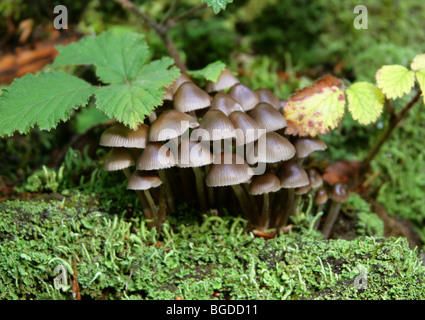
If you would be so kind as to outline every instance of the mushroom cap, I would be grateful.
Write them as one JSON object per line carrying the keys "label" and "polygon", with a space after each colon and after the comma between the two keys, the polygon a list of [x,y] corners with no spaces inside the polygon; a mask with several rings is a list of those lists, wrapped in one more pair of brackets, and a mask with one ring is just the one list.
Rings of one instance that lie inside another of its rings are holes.
{"label": "mushroom cap", "polygon": [[254,146],[247,152],[247,157],[248,163],[252,164],[257,162],[266,163],[273,163],[281,161],[285,161],[291,159],[295,154],[295,148],[289,141],[289,140],[275,132],[268,132],[265,136],[265,146],[260,144],[264,144],[263,138],[262,138],[255,142]]}
{"label": "mushroom cap", "polygon": [[182,73],[179,78],[178,78],[172,83],[170,87],[171,87],[171,91],[172,95],[174,95],[182,84],[186,82],[193,82],[190,76],[184,73]]}
{"label": "mushroom cap", "polygon": [[312,189],[310,184],[303,186],[296,189],[295,192],[296,195],[302,195],[306,194]]}
{"label": "mushroom cap", "polygon": [[261,127],[266,129],[266,132],[276,131],[283,128],[287,126],[286,118],[276,109],[268,103],[264,102],[260,102],[248,113],[250,117],[256,121]]}
{"label": "mushroom cap", "polygon": [[99,144],[102,146],[111,147],[139,148],[145,148],[148,138],[149,127],[148,125],[141,123],[135,131],[127,127],[122,124],[117,124],[110,127],[105,130],[101,135]]}
{"label": "mushroom cap", "polygon": [[183,82],[178,89],[174,95],[173,99],[174,108],[182,112],[188,112],[205,108],[210,106],[211,101],[210,96],[193,82]]}
{"label": "mushroom cap", "polygon": [[256,104],[260,103],[259,102],[259,99],[256,93],[247,86],[241,83],[236,83],[238,84],[233,85],[229,91],[228,94],[243,107],[244,111],[248,111],[254,108]]}
{"label": "mushroom cap", "polygon": [[159,142],[149,142],[144,150],[137,160],[136,165],[137,170],[155,170],[164,169],[172,167],[176,165],[176,161],[174,156],[168,146]]}
{"label": "mushroom cap", "polygon": [[214,187],[226,186],[239,184],[244,183],[249,181],[254,174],[252,168],[246,163],[244,159],[238,156],[236,153],[225,152],[215,159],[214,163],[211,167],[206,176],[206,182],[207,186]]}
{"label": "mushroom cap", "polygon": [[240,130],[235,130],[236,136],[236,145],[242,145],[247,144],[259,139],[260,136],[265,133],[265,130],[253,119],[244,112],[242,111],[233,111],[229,116],[230,121],[232,122],[235,128]]}
{"label": "mushroom cap", "polygon": [[128,151],[124,148],[112,148],[108,153],[104,160],[103,169],[107,171],[115,171],[125,169],[133,165],[134,165],[134,160],[132,156],[129,151]]}
{"label": "mushroom cap", "polygon": [[149,141],[163,141],[172,139],[177,137],[181,135],[190,128],[195,128],[200,125],[194,117],[174,109],[170,109],[163,112],[152,124],[149,133]]}
{"label": "mushroom cap", "polygon": [[323,181],[322,177],[319,172],[316,169],[312,168],[314,169],[309,169],[307,172],[309,177],[310,183],[312,188],[317,188],[323,185]]}
{"label": "mushroom cap", "polygon": [[226,67],[221,73],[218,78],[216,82],[208,81],[206,85],[206,91],[209,92],[214,92],[223,90],[231,87],[235,84],[240,82],[236,76],[228,69]]}
{"label": "mushroom cap", "polygon": [[255,176],[252,180],[250,185],[249,192],[250,194],[255,195],[262,195],[260,194],[275,192],[281,189],[280,180],[273,174],[269,172],[263,173],[265,174]]}
{"label": "mushroom cap", "polygon": [[157,174],[151,171],[146,172],[137,170],[138,171],[133,172],[128,181],[127,185],[127,189],[132,190],[146,190],[160,186],[162,183],[161,179],[157,176]]}
{"label": "mushroom cap", "polygon": [[330,197],[333,201],[341,203],[347,201],[347,200],[349,196],[349,190],[347,186],[347,185],[340,183],[336,183],[333,187],[331,192]]}
{"label": "mushroom cap", "polygon": [[273,106],[276,110],[280,110],[281,109],[281,105],[280,101],[271,90],[263,88],[259,88],[261,89],[256,89],[255,92],[257,93],[260,102],[264,102],[269,104]]}
{"label": "mushroom cap", "polygon": [[235,128],[233,124],[227,116],[221,111],[217,109],[207,111],[202,119],[198,128],[193,132],[193,136],[198,136],[201,140],[214,141],[223,139],[234,138],[235,136]]}
{"label": "mushroom cap", "polygon": [[188,139],[184,139],[179,146],[178,151],[177,166],[182,168],[195,167],[199,167],[211,164],[214,160],[214,156],[209,149],[204,146],[202,142],[195,141],[191,141]]}
{"label": "mushroom cap", "polygon": [[317,205],[321,205],[325,204],[328,200],[328,194],[325,188],[321,187],[323,188],[319,188],[316,192],[314,202]]}
{"label": "mushroom cap", "polygon": [[309,181],[307,173],[298,163],[292,161],[288,161],[283,163],[279,170],[277,175],[280,180],[282,188],[297,188],[308,185]]}
{"label": "mushroom cap", "polygon": [[222,92],[218,92],[214,97],[211,103],[210,110],[216,109],[220,110],[227,116],[228,116],[234,111],[243,111],[243,110],[242,106],[238,103],[226,93]]}
{"label": "mushroom cap", "polygon": [[297,137],[295,140],[294,145],[296,149],[296,154],[298,158],[305,158],[311,153],[315,151],[322,151],[327,149],[327,146],[323,140],[318,136],[314,137]]}

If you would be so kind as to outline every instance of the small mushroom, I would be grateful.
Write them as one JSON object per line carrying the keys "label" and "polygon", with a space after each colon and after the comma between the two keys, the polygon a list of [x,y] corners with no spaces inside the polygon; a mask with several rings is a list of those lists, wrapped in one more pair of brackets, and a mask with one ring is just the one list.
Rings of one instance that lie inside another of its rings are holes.
{"label": "small mushroom", "polygon": [[260,102],[248,113],[250,117],[256,121],[262,128],[266,129],[266,132],[276,131],[286,127],[287,123],[283,115],[271,105],[268,103]]}
{"label": "small mushroom", "polygon": [[127,169],[133,165],[134,165],[134,160],[130,152],[128,151],[124,148],[112,148],[108,153],[104,160],[103,169],[107,171],[115,171]]}
{"label": "small mushroom", "polygon": [[216,109],[220,110],[227,116],[228,116],[234,111],[244,111],[241,105],[232,98],[226,93],[222,92],[218,92],[214,97],[211,103],[210,110],[214,110]]}
{"label": "small mushroom", "polygon": [[327,146],[323,140],[318,136],[314,137],[297,137],[295,140],[294,145],[296,149],[296,156],[301,159],[305,158],[310,154],[315,151],[323,151],[327,149]]}
{"label": "small mushroom", "polygon": [[231,87],[235,84],[240,82],[237,77],[233,75],[233,74],[230,70],[226,68],[221,73],[218,78],[216,82],[208,81],[206,85],[206,91],[210,93],[211,92],[217,92]]}
{"label": "small mushroom", "polygon": [[348,187],[344,184],[340,183],[336,183],[333,187],[330,196],[331,200],[332,200],[330,209],[326,218],[322,229],[322,233],[325,239],[329,238],[330,233],[338,215],[339,211],[341,207],[341,204],[347,200],[349,196],[349,192]]}
{"label": "small mushroom", "polygon": [[185,82],[179,87],[174,96],[174,108],[179,111],[185,113],[202,109],[209,107],[211,102],[210,97],[208,94],[194,83],[192,82]]}
{"label": "small mushroom", "polygon": [[229,116],[230,121],[232,122],[235,128],[236,138],[236,146],[240,146],[242,145],[249,144],[259,139],[260,136],[265,133],[265,129],[261,128],[257,122],[242,111],[233,111]]}
{"label": "small mushroom", "polygon": [[148,138],[149,127],[145,124],[140,124],[136,130],[133,130],[127,127],[122,124],[117,124],[108,128],[102,133],[99,144],[102,146],[111,147],[139,148],[145,148]]}
{"label": "small mushroom", "polygon": [[195,128],[199,126],[199,124],[194,117],[174,109],[170,109],[163,112],[152,124],[149,131],[149,141],[163,141],[173,139],[180,136],[187,130],[190,128]]}
{"label": "small mushroom", "polygon": [[259,99],[257,94],[247,86],[241,83],[236,83],[238,84],[233,85],[229,91],[228,94],[243,107],[244,111],[248,111],[253,109],[259,102]]}
{"label": "small mushroom", "polygon": [[220,110],[214,109],[207,112],[202,119],[198,128],[193,132],[193,136],[196,136],[202,140],[210,141],[214,141],[226,139],[230,139],[235,137],[235,128],[233,124],[227,116]]}
{"label": "small mushroom", "polygon": [[269,104],[273,106],[276,110],[280,110],[281,108],[280,100],[277,98],[271,90],[263,88],[259,88],[261,89],[256,89],[255,92],[257,93],[260,102],[264,102]]}
{"label": "small mushroom", "polygon": [[295,154],[295,149],[293,145],[284,137],[275,132],[268,132],[265,136],[265,140],[261,139],[257,140],[254,145],[247,153],[247,160],[250,165],[257,162],[266,163],[274,163],[291,159]]}
{"label": "small mushroom", "polygon": [[[328,199],[328,194],[325,188],[324,187],[320,187],[316,192],[314,200],[314,203],[317,207],[316,214],[320,214],[321,216],[323,213],[323,208],[326,203],[327,203]],[[318,219],[315,224],[314,228],[316,229],[314,230],[318,230],[320,223],[320,219]]]}

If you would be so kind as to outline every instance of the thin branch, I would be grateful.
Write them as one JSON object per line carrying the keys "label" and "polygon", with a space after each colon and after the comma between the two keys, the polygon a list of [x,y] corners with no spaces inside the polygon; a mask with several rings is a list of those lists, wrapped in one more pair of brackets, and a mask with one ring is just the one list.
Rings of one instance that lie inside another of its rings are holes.
{"label": "thin branch", "polygon": [[173,0],[168,10],[165,14],[163,18],[160,23],[162,25],[166,25],[169,20],[176,10],[177,6],[178,0]]}
{"label": "thin branch", "polygon": [[153,19],[142,11],[132,2],[128,0],[113,0],[118,3],[125,9],[126,9],[130,10],[143,19],[146,24],[150,27],[154,28],[156,30],[160,29],[160,25]]}
{"label": "thin branch", "polygon": [[186,11],[176,17],[170,21],[170,27],[171,27],[177,23],[201,11],[207,7],[207,3],[203,3]]}

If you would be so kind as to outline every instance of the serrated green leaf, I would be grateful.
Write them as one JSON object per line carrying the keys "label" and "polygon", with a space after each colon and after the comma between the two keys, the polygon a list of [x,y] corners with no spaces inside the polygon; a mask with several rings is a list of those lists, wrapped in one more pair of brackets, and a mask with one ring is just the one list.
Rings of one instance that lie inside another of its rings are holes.
{"label": "serrated green leaf", "polygon": [[380,88],[387,98],[392,99],[400,98],[404,95],[410,92],[414,85],[415,77],[414,72],[409,70],[405,67],[400,65],[387,65],[378,70],[376,74],[376,81],[379,88]]}
{"label": "serrated green leaf", "polygon": [[140,73],[134,81],[123,84],[115,84],[103,87],[98,90],[96,94],[97,107],[110,117],[118,121],[131,128],[136,129],[139,123],[141,123],[147,115],[151,114],[154,108],[162,104],[165,88],[181,75],[178,68],[169,66],[174,62],[172,58],[164,58],[159,60],[153,61],[143,67]]}
{"label": "serrated green leaf", "polygon": [[215,82],[216,82],[218,78],[222,72],[226,67],[224,63],[220,61],[216,61],[207,65],[207,66],[202,69],[198,70],[187,71],[187,73],[193,77],[198,78],[203,78],[210,81]]}
{"label": "serrated green leaf", "polygon": [[21,78],[15,80],[0,97],[0,136],[7,135],[11,135],[16,131],[21,133],[25,133],[37,124],[41,130],[49,130],[57,126],[60,121],[67,121],[72,110],[76,109],[81,105],[85,105],[95,89],[88,83],[76,77],[59,72],[50,72],[37,75],[29,74]]}
{"label": "serrated green leaf", "polygon": [[377,118],[381,115],[383,109],[384,101],[384,96],[382,92],[373,84],[366,82],[360,82],[352,85],[346,91],[348,103],[348,110],[352,115],[353,119],[358,121],[359,123],[367,125],[367,124],[375,122]]}
{"label": "serrated green leaf", "polygon": [[412,61],[411,65],[411,69],[414,71],[419,71],[423,69],[425,69],[425,54],[419,54],[421,55],[417,55]]}
{"label": "serrated green leaf", "polygon": [[208,6],[213,8],[215,14],[219,13],[220,11],[225,9],[227,5],[228,4],[233,2],[233,0],[202,0],[202,2],[206,2]]}
{"label": "serrated green leaf", "polygon": [[337,127],[344,114],[345,104],[345,99],[342,82],[338,79],[331,76],[326,76],[308,87],[297,91],[288,101],[284,108],[284,113],[287,123],[286,134],[297,134],[301,136],[315,136],[319,134],[325,134]]}
{"label": "serrated green leaf", "polygon": [[77,42],[64,46],[57,46],[59,53],[53,64],[53,67],[72,64],[93,64],[96,68],[96,73],[104,83],[113,84],[118,84],[133,80],[138,76],[149,57],[149,49],[143,35],[131,32],[125,33],[120,35],[110,32],[105,32],[96,37],[86,36]]}

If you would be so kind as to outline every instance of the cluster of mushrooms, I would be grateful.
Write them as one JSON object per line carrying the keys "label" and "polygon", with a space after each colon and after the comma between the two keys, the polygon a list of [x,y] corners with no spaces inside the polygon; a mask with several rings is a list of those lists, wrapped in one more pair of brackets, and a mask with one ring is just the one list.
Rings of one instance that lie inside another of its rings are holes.
{"label": "cluster of mushrooms", "polygon": [[291,216],[296,215],[302,199],[307,195],[313,196],[317,212],[322,212],[325,206],[330,207],[322,228],[323,234],[328,237],[341,205],[349,196],[345,185],[324,186],[321,175],[317,169],[303,166],[304,160],[313,152],[327,149],[326,144],[318,137],[285,136],[286,119],[283,114],[283,103],[268,89],[253,90],[242,83],[226,68],[215,82],[207,81],[204,91],[187,74],[182,74],[166,91],[163,105],[159,107],[134,131],[121,124],[115,124],[104,131],[100,139],[100,145],[111,148],[104,161],[104,169],[110,171],[122,170],[128,179],[127,189],[135,191],[140,199],[149,228],[160,228],[167,215],[175,211],[178,204],[186,202],[204,212],[211,208],[220,212],[241,213],[256,230],[271,229],[280,230],[287,225]]}

